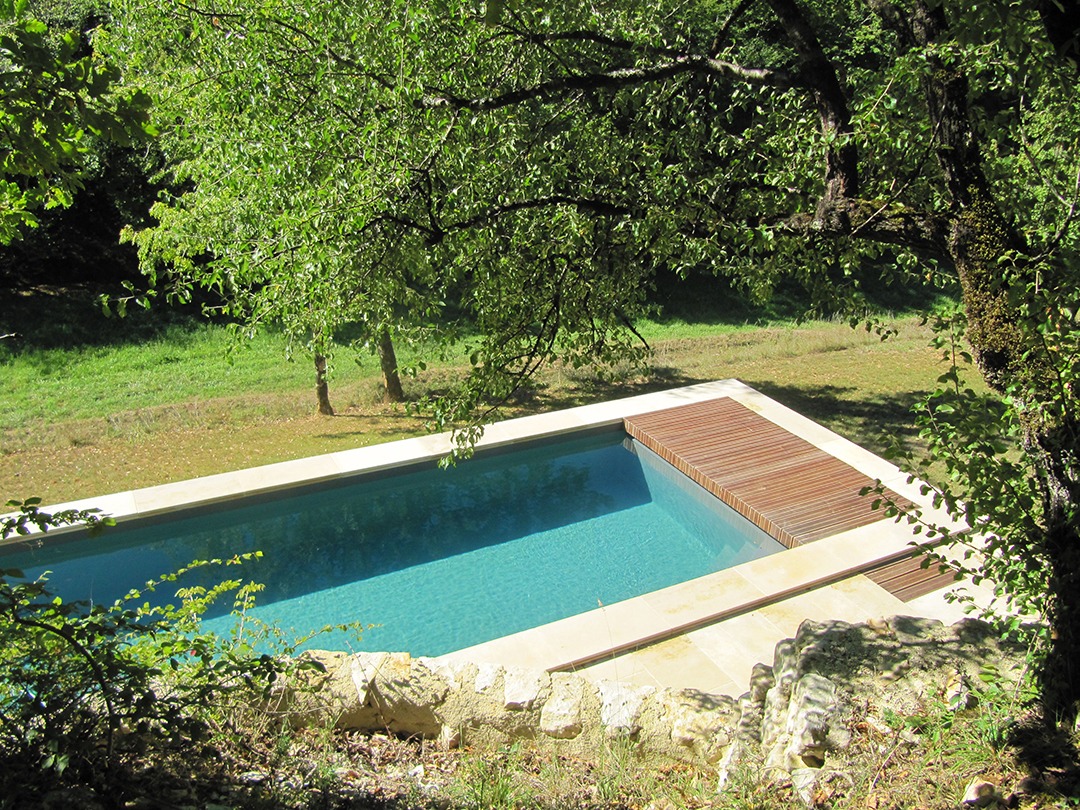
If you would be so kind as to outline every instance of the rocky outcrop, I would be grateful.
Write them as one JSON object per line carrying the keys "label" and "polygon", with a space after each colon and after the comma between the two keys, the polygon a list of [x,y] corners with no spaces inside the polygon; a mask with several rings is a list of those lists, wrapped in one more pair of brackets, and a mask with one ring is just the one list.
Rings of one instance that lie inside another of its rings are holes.
{"label": "rocky outcrop", "polygon": [[716,761],[732,739],[739,712],[735,699],[691,690],[660,690],[613,681],[595,682],[578,674],[542,672],[511,667],[453,663],[395,653],[343,653],[316,651],[302,654],[303,678],[278,692],[277,705],[297,725],[333,722],[337,727],[386,731],[402,735],[437,739],[447,746],[495,747],[521,738],[583,754],[596,750],[612,738],[631,740],[649,753],[674,759]]}
{"label": "rocky outcrop", "polygon": [[721,774],[750,754],[770,772],[793,780],[797,787],[813,784],[814,775],[832,754],[847,746],[856,711],[864,711],[869,695],[879,707],[902,713],[916,711],[928,698],[963,699],[964,684],[974,682],[986,667],[993,667],[1002,682],[1018,679],[1023,656],[1003,645],[988,624],[968,620],[949,627],[937,622],[904,616],[861,624],[804,622],[795,637],[777,644],[773,665],[759,664],[753,671],[749,690],[737,699],[693,690],[658,689],[611,681],[595,681],[573,673],[550,673],[503,666],[451,663],[404,654],[305,652],[306,676],[278,693],[278,706],[297,724],[334,722],[339,727],[379,730],[440,740],[446,746],[492,747],[524,739],[568,753],[588,755],[613,738],[631,741],[642,755],[717,764]]}
{"label": "rocky outcrop", "polygon": [[930,700],[944,700],[964,709],[969,686],[978,683],[981,675],[991,674],[1001,687],[1017,682],[1023,671],[1024,651],[1002,642],[990,624],[968,619],[948,627],[934,620],[900,616],[858,624],[804,621],[795,637],[777,644],[773,666],[756,668],[751,690],[740,699],[740,726],[735,740],[725,753],[720,776],[722,784],[727,770],[744,757],[753,757],[775,779],[790,779],[803,798],[811,796],[817,773],[833,753],[843,751],[851,739],[850,729],[868,710],[880,717],[886,710],[902,715],[914,714]]}

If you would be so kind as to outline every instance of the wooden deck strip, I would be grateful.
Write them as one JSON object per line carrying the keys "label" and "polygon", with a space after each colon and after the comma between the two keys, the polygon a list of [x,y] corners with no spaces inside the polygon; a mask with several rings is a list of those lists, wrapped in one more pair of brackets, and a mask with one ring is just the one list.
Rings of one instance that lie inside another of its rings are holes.
{"label": "wooden deck strip", "polygon": [[932,562],[926,569],[921,566],[925,555],[918,553],[913,556],[896,561],[865,572],[866,576],[904,602],[909,602],[919,597],[957,583],[957,576],[951,571],[941,572],[938,565]]}
{"label": "wooden deck strip", "polygon": [[629,434],[790,548],[884,519],[883,513],[872,510],[869,499],[859,495],[859,490],[873,481],[855,469],[728,397],[627,418],[624,425]]}

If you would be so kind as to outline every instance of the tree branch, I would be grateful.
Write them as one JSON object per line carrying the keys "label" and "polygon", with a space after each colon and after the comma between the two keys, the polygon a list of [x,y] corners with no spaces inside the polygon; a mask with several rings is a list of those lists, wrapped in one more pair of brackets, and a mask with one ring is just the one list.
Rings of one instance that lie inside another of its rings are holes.
{"label": "tree branch", "polygon": [[417,102],[419,107],[462,109],[480,111],[504,108],[532,99],[554,98],[577,91],[615,89],[661,81],[685,74],[715,75],[755,84],[787,88],[796,85],[792,77],[782,71],[742,66],[700,55],[685,55],[664,63],[644,67],[618,68],[602,72],[576,74],[495,95],[482,97],[467,97],[455,95],[445,91],[434,91]]}
{"label": "tree branch", "polygon": [[860,199],[840,198],[821,202],[815,212],[800,213],[773,224],[779,232],[794,235],[820,234],[831,237],[852,237],[880,243],[907,247],[942,260],[951,261],[948,245],[952,223],[952,217],[918,211],[895,205],[883,206],[879,203]]}
{"label": "tree branch", "polygon": [[858,152],[852,137],[853,131],[846,92],[840,82],[835,66],[825,53],[814,30],[794,0],[767,0],[800,58],[799,81],[812,92],[821,119],[822,133],[827,142],[824,205],[839,197],[857,197],[859,193]]}
{"label": "tree branch", "polygon": [[718,55],[723,48],[726,38],[731,27],[738,18],[753,4],[754,0],[741,0],[724,21],[715,36],[709,51],[710,55],[714,57]]}

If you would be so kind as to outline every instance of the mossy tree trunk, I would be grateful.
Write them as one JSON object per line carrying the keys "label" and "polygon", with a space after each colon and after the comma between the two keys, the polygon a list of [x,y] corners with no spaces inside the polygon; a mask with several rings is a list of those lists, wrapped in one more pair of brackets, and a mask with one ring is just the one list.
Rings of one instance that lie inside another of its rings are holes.
{"label": "mossy tree trunk", "polygon": [[[860,238],[901,245],[951,264],[959,281],[972,353],[986,384],[1012,404],[1020,422],[1023,446],[1034,479],[1022,537],[1013,536],[1005,553],[1016,553],[1029,565],[1046,569],[1046,610],[1051,629],[1051,649],[1041,674],[1044,704],[1051,717],[1073,717],[1080,706],[1080,536],[1077,517],[1080,500],[1080,424],[1076,390],[1063,383],[1040,333],[1051,316],[1032,303],[1032,291],[1038,288],[1034,265],[1029,246],[992,190],[984,167],[983,138],[973,123],[968,78],[959,67],[936,56],[935,43],[947,40],[949,23],[943,5],[917,0],[902,5],[886,0],[871,0],[871,4],[897,34],[903,47],[920,50],[931,64],[922,76],[922,90],[932,130],[931,147],[936,158],[947,205],[938,211],[921,212],[898,205],[882,206],[859,200],[859,155],[838,147],[828,149],[826,183],[815,213],[792,216],[783,226],[797,233]],[[822,128],[830,143],[850,144],[848,103],[829,62],[798,6],[789,0],[768,0],[808,69],[800,76],[821,111]]]}
{"label": "mossy tree trunk", "polygon": [[[953,67],[938,61],[924,87],[934,128],[937,157],[953,207],[953,220],[946,246],[961,286],[969,342],[983,378],[994,391],[1013,401],[1021,422],[1023,447],[1034,471],[1035,520],[1025,544],[1025,558],[1048,562],[1047,583],[1051,646],[1041,674],[1044,705],[1052,716],[1074,718],[1080,705],[1080,536],[1076,522],[1080,500],[1080,424],[1076,419],[1076,392],[1058,383],[1055,361],[1039,335],[1049,314],[1030,311],[1030,291],[1039,288],[1032,262],[1024,258],[1032,252],[992,193],[985,171],[980,138],[971,121],[967,78]],[[916,2],[909,18],[916,43],[931,44],[947,27],[944,8]]]}

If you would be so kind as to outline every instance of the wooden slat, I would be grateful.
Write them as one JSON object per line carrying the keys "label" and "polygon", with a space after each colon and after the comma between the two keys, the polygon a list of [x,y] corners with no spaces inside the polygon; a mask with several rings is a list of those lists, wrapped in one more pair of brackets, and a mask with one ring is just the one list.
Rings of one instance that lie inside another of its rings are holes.
{"label": "wooden slat", "polygon": [[921,566],[926,555],[918,553],[913,556],[896,561],[866,572],[866,576],[904,602],[908,602],[921,596],[950,586],[956,583],[958,577],[951,571],[941,572],[939,564],[932,562],[926,569]]}
{"label": "wooden slat", "polygon": [[883,519],[883,513],[871,510],[871,500],[859,495],[860,490],[874,482],[853,468],[728,397],[631,417],[625,420],[626,432],[790,548]]}

